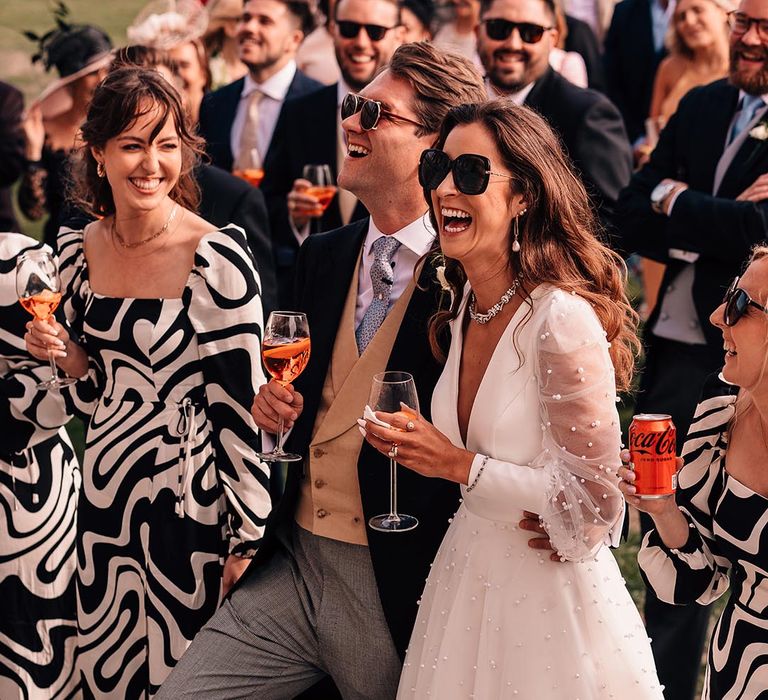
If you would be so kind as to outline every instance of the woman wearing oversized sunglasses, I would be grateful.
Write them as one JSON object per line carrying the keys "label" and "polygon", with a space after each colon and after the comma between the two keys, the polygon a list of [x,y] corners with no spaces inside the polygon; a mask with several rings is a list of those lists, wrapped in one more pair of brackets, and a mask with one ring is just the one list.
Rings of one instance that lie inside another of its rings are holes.
{"label": "woman wearing oversized sunglasses", "polygon": [[765,532],[768,519],[768,478],[765,467],[768,450],[768,306],[768,246],[756,247],[744,276],[733,281],[722,304],[711,314],[710,321],[722,331],[726,361],[720,376],[734,387],[715,380],[708,383],[689,430],[680,462],[685,464],[678,476],[678,490],[675,498],[641,500],[635,496],[634,473],[624,466],[619,472],[627,502],[652,516],[655,528],[646,534],[638,559],[644,578],[662,601],[677,604],[698,603],[706,605],[721,597],[731,587],[730,597],[712,634],[703,698],[760,697],[768,687],[768,642],[765,631],[766,588],[768,572]]}
{"label": "woman wearing oversized sunglasses", "polygon": [[[426,584],[400,684],[398,698],[504,698],[615,697],[630,700],[662,698],[643,625],[606,543],[619,538],[624,503],[615,477],[620,439],[615,392],[629,384],[636,347],[635,317],[624,293],[623,261],[600,242],[585,189],[571,169],[551,128],[536,113],[504,101],[458,107],[449,113],[434,148],[423,152],[418,172],[438,238],[431,257],[445,266],[444,306],[430,322],[429,333],[436,355],[450,327],[450,349],[432,400],[433,425],[421,417],[407,421],[397,414],[380,416],[402,431],[375,430],[386,439],[367,438],[378,450],[388,450],[396,442],[398,462],[422,474],[454,480],[462,486],[464,501],[447,532]],[[534,538],[519,523],[536,512],[557,553],[548,551],[546,537]]]}

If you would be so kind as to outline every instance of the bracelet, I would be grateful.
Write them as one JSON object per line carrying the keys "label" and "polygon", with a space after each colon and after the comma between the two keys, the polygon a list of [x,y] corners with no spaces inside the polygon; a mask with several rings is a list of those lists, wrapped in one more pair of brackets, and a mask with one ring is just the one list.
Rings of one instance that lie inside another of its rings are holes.
{"label": "bracelet", "polygon": [[483,472],[487,462],[490,458],[486,455],[482,455],[483,458],[478,471],[474,479],[471,484],[467,486],[466,491],[468,493],[472,491],[476,486]]}

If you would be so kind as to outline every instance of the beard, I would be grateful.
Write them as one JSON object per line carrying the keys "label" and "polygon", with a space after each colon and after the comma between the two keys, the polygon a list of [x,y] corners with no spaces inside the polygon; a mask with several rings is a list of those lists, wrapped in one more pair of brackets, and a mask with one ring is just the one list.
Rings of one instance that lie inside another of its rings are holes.
{"label": "beard", "polygon": [[[747,46],[740,42],[730,46],[730,59],[729,82],[749,95],[758,96],[768,93],[768,47],[762,45],[758,47]],[[753,57],[760,53],[762,58],[762,67],[756,71],[738,70],[738,61],[742,53],[746,53]]]}
{"label": "beard", "polygon": [[[484,63],[487,67],[487,77],[492,87],[501,94],[514,94],[542,76],[544,72],[539,65],[539,61],[535,60],[526,51],[510,51],[506,49],[495,50],[489,57],[482,57]],[[503,57],[508,54],[517,54],[524,64],[520,68],[513,70],[503,64]]]}

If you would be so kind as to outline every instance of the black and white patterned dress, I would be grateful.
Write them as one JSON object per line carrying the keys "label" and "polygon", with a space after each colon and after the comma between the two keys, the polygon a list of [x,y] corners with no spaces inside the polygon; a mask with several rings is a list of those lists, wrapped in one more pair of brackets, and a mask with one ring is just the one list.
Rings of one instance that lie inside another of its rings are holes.
{"label": "black and white patterned dress", "polygon": [[679,475],[678,505],[689,522],[689,539],[680,549],[668,549],[654,529],[647,533],[638,557],[644,578],[661,600],[674,604],[700,603],[706,605],[722,596],[730,586],[730,597],[714,630],[709,650],[703,700],[751,700],[768,697],[768,499],[750,489],[728,474],[725,463],[728,424],[734,414],[736,397],[732,394],[706,398],[699,403],[683,452],[686,463]]}
{"label": "black and white patterned dress", "polygon": [[69,438],[62,427],[68,418],[63,398],[57,391],[38,391],[35,384],[50,377],[49,366],[30,357],[23,342],[24,324],[32,318],[18,303],[15,286],[15,264],[18,254],[44,246],[21,234],[0,232],[0,696],[4,700],[75,697],[79,682],[76,666],[75,530],[77,496],[80,485],[80,472]]}
{"label": "black and white patterned dress", "polygon": [[220,601],[222,563],[229,552],[249,557],[257,550],[270,507],[267,467],[255,458],[259,438],[249,410],[255,392],[264,379],[260,361],[262,318],[258,279],[241,228],[229,227],[203,236],[195,252],[194,265],[180,299],[114,298],[95,293],[90,287],[81,231],[64,231],[59,237],[60,270],[66,286],[65,315],[86,348],[92,368],[71,393],[78,409],[90,415],[87,429],[78,528],[78,625],[81,669],[86,698],[151,698]]}

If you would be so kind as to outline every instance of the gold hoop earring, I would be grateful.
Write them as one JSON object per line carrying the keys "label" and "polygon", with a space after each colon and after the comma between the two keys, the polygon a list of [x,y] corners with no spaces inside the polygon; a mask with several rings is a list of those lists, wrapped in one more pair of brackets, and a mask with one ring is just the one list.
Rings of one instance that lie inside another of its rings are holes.
{"label": "gold hoop earring", "polygon": [[103,178],[107,175],[106,174],[105,168],[103,163],[97,161],[96,171],[99,178]]}
{"label": "gold hoop earring", "polygon": [[511,248],[514,253],[519,253],[521,246],[519,240],[519,217],[526,213],[527,209],[524,209],[515,216],[514,221],[514,235],[513,242]]}

